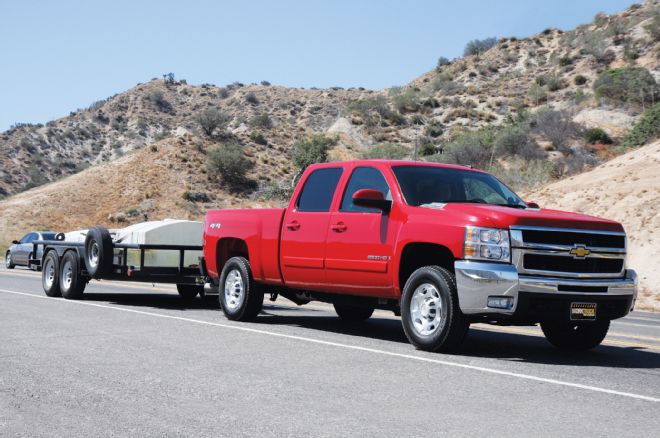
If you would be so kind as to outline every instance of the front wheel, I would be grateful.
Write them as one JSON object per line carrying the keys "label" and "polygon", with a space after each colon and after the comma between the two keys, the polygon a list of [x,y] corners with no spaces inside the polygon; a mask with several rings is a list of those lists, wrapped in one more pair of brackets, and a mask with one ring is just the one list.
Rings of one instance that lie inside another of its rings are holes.
{"label": "front wheel", "polygon": [[401,300],[402,325],[408,340],[419,349],[427,351],[450,351],[458,347],[464,339],[470,326],[459,307],[455,277],[450,271],[438,266],[427,266],[418,269],[410,276],[405,285]]}
{"label": "front wheel", "polygon": [[610,321],[595,321],[591,322],[541,322],[541,328],[547,340],[556,347],[562,350],[575,352],[588,350],[600,345],[606,336],[609,329]]}
{"label": "front wheel", "polygon": [[262,286],[254,281],[252,275],[249,261],[243,257],[233,257],[226,262],[221,273],[219,301],[223,311],[226,317],[231,320],[246,321],[253,320],[260,313],[263,303],[264,294]]}
{"label": "front wheel", "polygon": [[7,269],[13,269],[15,268],[15,264],[13,262],[11,252],[8,251],[6,254],[5,264]]}
{"label": "front wheel", "polygon": [[338,316],[343,320],[349,322],[360,322],[369,319],[372,315],[374,311],[374,307],[361,307],[335,303],[333,305]]}

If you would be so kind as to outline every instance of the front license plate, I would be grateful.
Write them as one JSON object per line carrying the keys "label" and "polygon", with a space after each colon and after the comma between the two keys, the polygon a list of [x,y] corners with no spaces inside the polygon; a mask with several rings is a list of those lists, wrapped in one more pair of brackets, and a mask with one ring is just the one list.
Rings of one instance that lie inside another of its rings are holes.
{"label": "front license plate", "polygon": [[596,320],[596,303],[572,302],[570,309],[570,320]]}

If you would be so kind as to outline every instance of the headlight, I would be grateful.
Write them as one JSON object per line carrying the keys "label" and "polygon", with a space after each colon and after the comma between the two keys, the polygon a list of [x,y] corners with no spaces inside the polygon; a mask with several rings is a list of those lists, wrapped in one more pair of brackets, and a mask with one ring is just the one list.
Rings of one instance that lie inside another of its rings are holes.
{"label": "headlight", "polygon": [[508,262],[510,261],[510,243],[508,230],[467,226],[465,232],[464,257],[466,259],[486,260]]}

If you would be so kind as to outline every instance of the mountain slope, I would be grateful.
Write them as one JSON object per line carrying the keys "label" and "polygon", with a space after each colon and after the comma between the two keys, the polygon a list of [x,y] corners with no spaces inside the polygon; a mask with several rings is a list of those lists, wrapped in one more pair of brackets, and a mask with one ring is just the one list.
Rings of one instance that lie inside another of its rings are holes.
{"label": "mountain slope", "polygon": [[660,204],[660,141],[655,142],[620,156],[592,170],[549,185],[541,189],[526,194],[526,199],[534,200],[544,207],[579,212],[620,221],[628,234],[628,246],[630,255],[628,265],[637,270],[640,280],[641,292],[638,304],[641,308],[660,311],[660,271],[658,267],[660,259],[660,216],[658,208]]}

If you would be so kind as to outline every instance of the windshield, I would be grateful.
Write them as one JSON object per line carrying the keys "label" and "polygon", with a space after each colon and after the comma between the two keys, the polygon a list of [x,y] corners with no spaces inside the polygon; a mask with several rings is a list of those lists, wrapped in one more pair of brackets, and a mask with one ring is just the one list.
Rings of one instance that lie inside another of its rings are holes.
{"label": "windshield", "polygon": [[526,204],[514,193],[493,176],[486,173],[468,170],[426,166],[393,166],[393,171],[401,188],[404,197],[407,203],[412,206],[423,206],[435,203],[476,203],[506,206],[516,208],[527,208]]}

